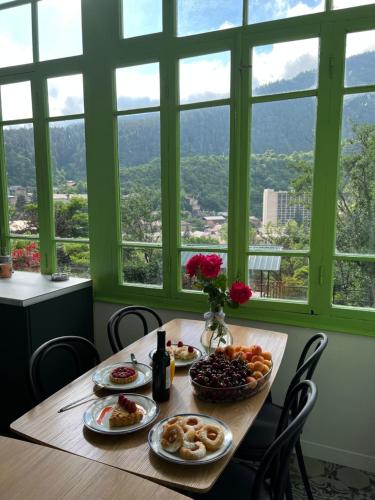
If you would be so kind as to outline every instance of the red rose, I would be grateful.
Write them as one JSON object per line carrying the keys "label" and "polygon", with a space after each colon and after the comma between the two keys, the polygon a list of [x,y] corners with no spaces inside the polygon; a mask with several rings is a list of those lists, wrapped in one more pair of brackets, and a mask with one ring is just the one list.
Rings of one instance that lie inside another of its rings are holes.
{"label": "red rose", "polygon": [[242,282],[237,281],[232,284],[232,285],[229,291],[229,296],[232,301],[238,303],[238,304],[242,304],[248,301],[252,295],[252,290],[250,287],[246,285]]}
{"label": "red rose", "polygon": [[200,270],[204,278],[209,279],[213,279],[217,277],[220,272],[220,270],[222,263],[222,258],[215,254],[209,254],[211,255],[204,256],[200,264]]}
{"label": "red rose", "polygon": [[202,260],[205,257],[201,254],[198,254],[191,257],[186,264],[185,269],[186,274],[187,274],[191,277],[196,276],[198,271],[199,271],[200,264]]}

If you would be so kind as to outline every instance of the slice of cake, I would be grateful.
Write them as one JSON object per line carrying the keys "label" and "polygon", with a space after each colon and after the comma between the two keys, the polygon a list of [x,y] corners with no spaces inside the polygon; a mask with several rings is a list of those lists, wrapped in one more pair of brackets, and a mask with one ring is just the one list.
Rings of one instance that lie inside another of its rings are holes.
{"label": "slice of cake", "polygon": [[110,427],[122,427],[132,425],[137,423],[141,421],[145,411],[134,402],[126,398],[124,394],[120,394],[118,398],[118,403],[113,407],[112,412],[109,418],[109,423]]}

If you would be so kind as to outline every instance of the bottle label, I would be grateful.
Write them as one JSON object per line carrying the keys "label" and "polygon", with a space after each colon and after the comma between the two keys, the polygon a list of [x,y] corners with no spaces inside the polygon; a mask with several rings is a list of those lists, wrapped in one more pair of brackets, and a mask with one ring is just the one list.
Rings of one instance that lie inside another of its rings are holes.
{"label": "bottle label", "polygon": [[166,368],[166,373],[165,382],[166,380],[165,388],[168,389],[170,388],[170,367],[169,364]]}

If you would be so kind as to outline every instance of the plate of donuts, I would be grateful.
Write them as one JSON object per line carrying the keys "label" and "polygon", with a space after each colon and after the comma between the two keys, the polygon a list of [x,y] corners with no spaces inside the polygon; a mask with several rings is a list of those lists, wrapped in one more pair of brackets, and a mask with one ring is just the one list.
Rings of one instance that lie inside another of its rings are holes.
{"label": "plate of donuts", "polygon": [[148,437],[149,446],[155,454],[164,459],[171,462],[187,465],[198,465],[215,462],[227,454],[232,446],[233,438],[230,428],[222,421],[216,418],[201,414],[189,413],[171,416],[164,419],[155,424],[150,431]]}

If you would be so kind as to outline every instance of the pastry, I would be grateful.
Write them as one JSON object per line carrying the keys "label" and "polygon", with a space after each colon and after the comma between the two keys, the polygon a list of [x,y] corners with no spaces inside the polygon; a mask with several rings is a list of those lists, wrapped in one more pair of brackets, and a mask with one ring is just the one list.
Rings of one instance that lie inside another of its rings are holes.
{"label": "pastry", "polygon": [[191,446],[187,447],[186,448],[185,444],[179,449],[179,453],[181,457],[187,460],[198,460],[202,458],[206,455],[206,449],[205,445],[201,442],[197,441],[199,442],[191,443]]}
{"label": "pastry", "polygon": [[119,384],[127,384],[132,382],[137,379],[138,373],[138,372],[132,368],[123,366],[124,367],[118,367],[114,369],[110,372],[110,380],[112,383]]}
{"label": "pastry", "polygon": [[196,431],[203,427],[203,422],[198,417],[194,416],[189,416],[183,419],[182,425],[184,432],[186,432],[190,430]]}
{"label": "pastry", "polygon": [[170,353],[168,354],[173,355],[175,359],[179,359],[185,361],[191,360],[197,357],[197,353],[193,346],[190,346],[184,345],[182,341],[179,341],[177,345],[173,345],[170,340],[167,343],[166,350]]}
{"label": "pastry", "polygon": [[132,425],[141,421],[145,411],[134,402],[126,398],[124,394],[120,394],[118,399],[118,403],[113,407],[112,412],[109,418],[109,423],[110,427],[120,427]]}
{"label": "pastry", "polygon": [[220,448],[224,440],[224,433],[221,427],[216,425],[208,424],[202,427],[198,432],[198,436],[201,442],[204,444],[208,451],[215,451]]}
{"label": "pastry", "polygon": [[161,437],[161,444],[162,448],[171,453],[173,453],[179,450],[183,443],[184,435],[182,428],[178,424],[173,424],[167,426],[164,430]]}

